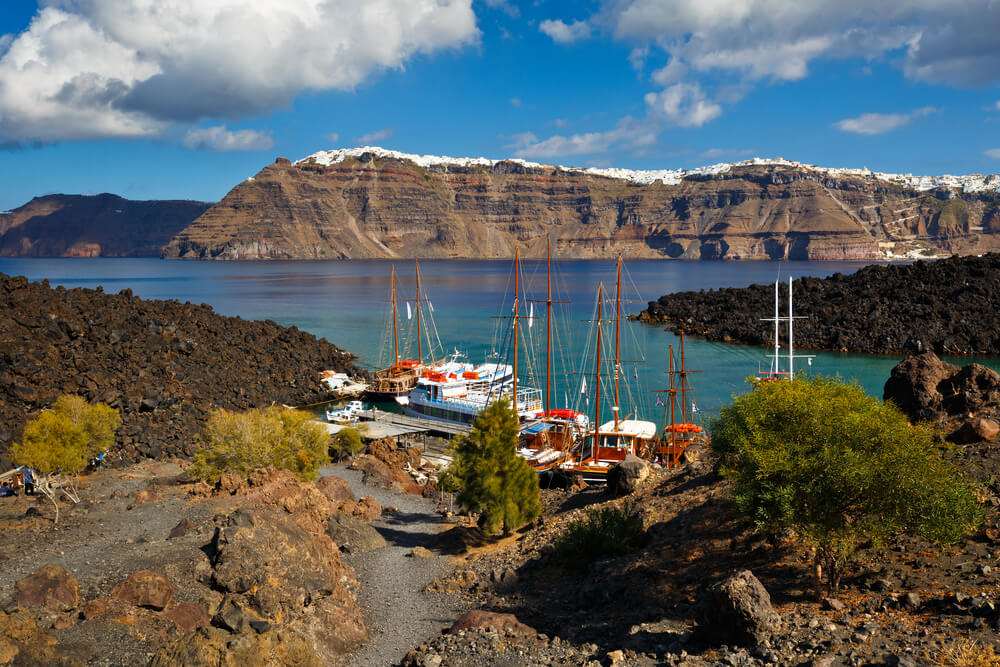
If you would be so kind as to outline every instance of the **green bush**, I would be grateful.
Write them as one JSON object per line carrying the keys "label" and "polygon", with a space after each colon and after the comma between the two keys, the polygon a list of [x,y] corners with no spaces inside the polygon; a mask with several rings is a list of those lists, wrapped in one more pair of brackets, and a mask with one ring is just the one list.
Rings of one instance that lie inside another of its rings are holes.
{"label": "green bush", "polygon": [[588,510],[583,518],[574,520],[569,523],[565,532],[556,543],[555,548],[556,557],[571,565],[584,566],[600,558],[622,555],[642,547],[646,539],[641,516],[636,511],[635,505],[630,503],[622,507],[606,507]]}
{"label": "green bush", "polygon": [[271,466],[292,471],[302,480],[309,481],[317,479],[319,467],[329,462],[330,437],[324,426],[306,412],[284,407],[269,407],[240,413],[221,410],[213,412],[201,437],[203,445],[194,455],[190,474],[211,483],[217,482],[224,472],[232,472],[245,476],[254,469]]}
{"label": "green bush", "polygon": [[818,595],[826,572],[825,588],[836,590],[844,566],[853,561],[857,547],[870,541],[877,549],[889,538],[902,533],[918,534],[943,544],[954,543],[980,523],[982,516],[974,487],[946,457],[928,426],[912,426],[894,405],[867,396],[860,387],[837,379],[799,376],[793,381],[763,382],[722,410],[713,427],[713,447],[722,459],[722,472],[734,481],[732,498],[737,508],[748,515],[759,529],[770,531],[791,529],[815,549],[814,572]]}
{"label": "green bush", "polygon": [[458,501],[469,509],[480,513],[482,526],[487,533],[496,533],[501,527],[506,535],[532,520],[540,514],[539,489],[537,474],[516,452],[518,431],[517,417],[508,401],[496,401],[481,412],[468,435],[456,439],[451,450],[453,459],[446,476],[452,478],[451,484],[458,489]]}
{"label": "green bush", "polygon": [[361,431],[356,428],[343,428],[333,436],[333,441],[331,447],[331,453],[337,461],[352,457],[359,453],[364,447]]}

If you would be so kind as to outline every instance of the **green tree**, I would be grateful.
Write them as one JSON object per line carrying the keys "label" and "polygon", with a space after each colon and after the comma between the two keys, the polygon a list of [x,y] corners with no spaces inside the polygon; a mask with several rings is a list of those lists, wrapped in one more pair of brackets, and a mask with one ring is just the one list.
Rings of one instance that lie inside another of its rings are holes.
{"label": "green tree", "polygon": [[201,436],[202,445],[194,456],[190,474],[211,483],[217,482],[226,471],[245,476],[252,470],[271,466],[292,471],[301,479],[308,481],[317,479],[319,467],[329,462],[330,437],[325,428],[308,413],[290,408],[273,406],[239,413],[220,409],[213,412]]}
{"label": "green tree", "polygon": [[92,459],[105,452],[113,445],[115,432],[120,422],[119,412],[105,404],[90,405],[81,396],[65,395],[58,398],[51,408],[26,424],[21,442],[12,444],[11,458],[15,463],[27,466],[33,470],[35,488],[52,501],[55,508],[57,523],[59,516],[58,496],[63,495],[75,504],[81,500],[73,481]]}
{"label": "green tree", "polygon": [[853,561],[859,545],[869,542],[877,547],[891,537],[903,533],[918,534],[943,544],[953,543],[978,525],[982,517],[974,487],[944,455],[931,429],[923,425],[912,426],[895,406],[868,396],[858,385],[831,378],[798,376],[794,381],[763,382],[722,410],[713,427],[713,447],[722,459],[722,471],[734,481],[732,497],[737,507],[748,515],[760,530],[791,529],[815,549],[814,572],[817,596],[825,583],[827,590],[837,590],[844,566]]}
{"label": "green tree", "polygon": [[352,457],[357,454],[363,449],[364,445],[362,438],[362,432],[367,427],[361,426],[357,428],[344,427],[333,436],[333,442],[331,446],[331,452],[338,461]]}
{"label": "green tree", "polygon": [[540,515],[539,488],[537,474],[516,452],[518,433],[517,416],[507,401],[495,401],[481,412],[468,435],[457,438],[452,447],[453,460],[447,472],[459,486],[458,501],[471,510],[480,512],[482,524],[487,533],[496,533],[500,528],[506,535]]}

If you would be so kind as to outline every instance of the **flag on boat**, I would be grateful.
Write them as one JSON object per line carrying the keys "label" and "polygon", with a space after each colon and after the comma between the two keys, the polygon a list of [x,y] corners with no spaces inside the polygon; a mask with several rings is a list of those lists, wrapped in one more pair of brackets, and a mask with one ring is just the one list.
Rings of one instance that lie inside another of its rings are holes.
{"label": "flag on boat", "polygon": [[529,320],[528,325],[529,331],[532,327],[533,323],[533,304],[534,303],[530,304],[529,313]]}
{"label": "flag on boat", "polygon": [[812,357],[808,357],[807,360],[809,366],[812,366]]}
{"label": "flag on boat", "polygon": [[407,320],[413,319],[412,318],[412,314],[411,307],[409,302],[406,303],[407,315]]}
{"label": "flag on boat", "polygon": [[694,401],[693,400],[691,406],[692,414],[697,414],[701,412],[699,408],[696,405]]}
{"label": "flag on boat", "polygon": [[637,383],[639,379],[638,376],[637,367],[634,367],[634,378]]}
{"label": "flag on boat", "polygon": [[665,404],[662,399],[658,396],[656,398],[656,406],[660,407],[665,406]]}
{"label": "flag on boat", "polygon": [[581,394],[588,397],[589,400],[589,396],[587,392],[587,388],[586,379],[583,379],[581,387]]}

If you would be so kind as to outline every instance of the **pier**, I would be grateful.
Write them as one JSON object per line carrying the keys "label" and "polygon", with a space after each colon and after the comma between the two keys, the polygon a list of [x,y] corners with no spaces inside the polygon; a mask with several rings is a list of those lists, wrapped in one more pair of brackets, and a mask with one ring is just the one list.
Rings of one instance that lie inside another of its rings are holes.
{"label": "pier", "polygon": [[[442,436],[450,438],[470,432],[471,426],[398,414],[373,408],[373,409],[360,412],[358,425],[364,425],[368,431],[363,435],[367,439],[375,439],[421,433]],[[352,425],[326,423],[328,431],[332,434]]]}

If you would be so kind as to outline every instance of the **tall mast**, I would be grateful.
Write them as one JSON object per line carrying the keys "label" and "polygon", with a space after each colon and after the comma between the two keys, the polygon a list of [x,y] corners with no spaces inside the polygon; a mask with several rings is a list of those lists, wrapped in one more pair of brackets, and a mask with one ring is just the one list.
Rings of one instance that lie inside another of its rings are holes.
{"label": "tall mast", "polygon": [[614,378],[614,413],[615,429],[617,432],[619,425],[618,421],[619,415],[619,389],[620,367],[620,328],[621,306],[621,275],[622,259],[620,255],[617,264],[616,312],[615,321],[615,355]]}
{"label": "tall mast", "polygon": [[779,334],[780,328],[779,293],[779,279],[775,281],[774,307],[774,344],[775,346],[773,362],[773,376],[777,379],[780,368],[779,359],[780,349]]}
{"label": "tall mast", "polygon": [[515,251],[514,282],[515,280],[514,301],[513,328],[513,407],[516,416],[518,414],[517,409],[517,380],[518,358],[518,326],[519,304],[519,248],[515,247]]}
{"label": "tall mast", "polygon": [[395,276],[395,268],[392,264],[392,304],[393,326],[394,345],[395,357],[395,364],[398,366],[400,359],[399,359],[398,336],[397,311],[396,289]]}
{"label": "tall mast", "polygon": [[595,424],[594,437],[592,451],[592,457],[596,460],[598,456],[598,450],[600,438],[600,394],[601,372],[601,358],[603,303],[603,283],[599,283],[598,308],[596,322],[597,329],[596,346],[595,385]]}
{"label": "tall mast", "polygon": [[547,334],[546,338],[547,342],[546,348],[547,352],[546,363],[546,384],[545,403],[544,408],[547,415],[549,415],[550,407],[551,377],[551,354],[552,350],[551,341],[551,323],[552,301],[551,269],[550,246],[550,237],[547,237],[547,297],[546,301],[547,311],[546,318]]}
{"label": "tall mast", "polygon": [[415,261],[415,267],[416,301],[415,299],[416,309],[417,340],[418,346],[418,363],[422,365],[421,320],[420,295],[419,260],[417,258]]}
{"label": "tall mast", "polygon": [[680,333],[680,357],[681,363],[680,368],[681,390],[681,399],[682,423],[688,423],[686,412],[686,378],[685,363],[684,340],[684,335],[683,330]]}
{"label": "tall mast", "polygon": [[673,446],[676,437],[675,430],[672,428],[675,423],[675,414],[676,392],[674,388],[674,367],[673,346],[669,345],[669,374],[670,418],[671,430],[670,441]]}
{"label": "tall mast", "polygon": [[788,281],[788,336],[789,340],[788,344],[789,352],[789,380],[794,380],[794,354],[793,331],[793,320],[792,293],[792,278],[789,274]]}

